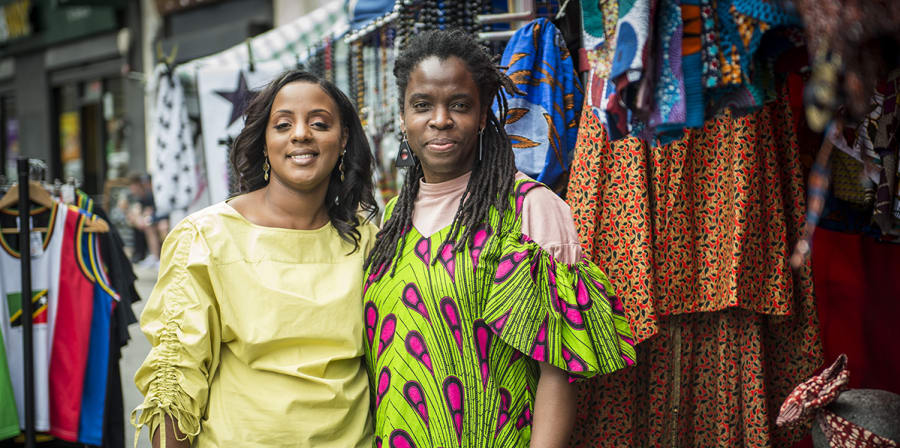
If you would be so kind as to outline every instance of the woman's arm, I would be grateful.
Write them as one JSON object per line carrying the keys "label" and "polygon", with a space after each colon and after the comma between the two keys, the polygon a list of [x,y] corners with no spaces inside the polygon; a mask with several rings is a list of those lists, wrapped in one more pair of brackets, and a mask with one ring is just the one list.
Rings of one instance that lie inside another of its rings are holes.
{"label": "woman's arm", "polygon": [[159,278],[141,314],[141,329],[148,339],[152,348],[134,378],[137,388],[145,397],[144,402],[132,412],[132,424],[139,430],[145,427],[150,431],[154,447],[188,446],[199,433],[203,411],[207,404],[210,380],[217,372],[221,342],[221,330],[209,269],[209,250],[204,238],[191,221],[183,220],[170,234],[163,245]]}
{"label": "woman's arm", "polygon": [[531,444],[533,448],[544,448],[567,447],[575,416],[575,388],[568,380],[568,376],[563,370],[546,363],[540,363],[541,374],[537,389]]}
{"label": "woman's arm", "polygon": [[157,430],[155,434],[152,435],[152,448],[159,448],[163,446],[166,448],[190,448],[190,441],[177,428],[177,423],[170,416],[165,416],[165,432],[166,436],[164,445],[160,445],[160,435],[161,431]]}

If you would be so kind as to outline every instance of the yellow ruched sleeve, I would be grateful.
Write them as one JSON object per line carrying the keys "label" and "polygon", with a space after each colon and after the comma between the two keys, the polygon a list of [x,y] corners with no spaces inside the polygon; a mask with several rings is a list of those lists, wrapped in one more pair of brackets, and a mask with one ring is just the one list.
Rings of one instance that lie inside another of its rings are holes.
{"label": "yellow ruched sleeve", "polygon": [[158,428],[162,428],[161,446],[165,447],[165,433],[164,416],[169,416],[176,421],[180,431],[192,442],[200,430],[200,422],[206,409],[210,380],[214,375],[219,362],[221,335],[221,328],[210,275],[210,251],[202,235],[188,219],[179,223],[166,239],[162,248],[159,278],[140,318],[141,329],[152,345],[152,349],[135,375],[135,383],[145,397],[145,401],[132,412],[131,421],[137,427],[135,443],[142,427],[148,427],[151,439]]}

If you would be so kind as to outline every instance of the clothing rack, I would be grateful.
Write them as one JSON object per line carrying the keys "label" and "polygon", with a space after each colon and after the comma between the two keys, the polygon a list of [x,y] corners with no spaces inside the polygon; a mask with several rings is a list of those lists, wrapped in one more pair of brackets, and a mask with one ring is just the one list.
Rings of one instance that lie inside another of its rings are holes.
{"label": "clothing rack", "polygon": [[25,407],[25,448],[34,448],[36,443],[35,432],[34,364],[33,353],[32,303],[31,276],[31,254],[29,241],[30,233],[30,219],[27,219],[27,210],[29,210],[29,159],[20,157],[17,162],[17,168],[19,187],[18,209],[20,214],[19,225],[19,245],[21,268],[21,293],[22,311],[24,367]]}
{"label": "clothing rack", "polygon": [[[515,0],[515,7],[516,11],[506,13],[496,14],[478,15],[475,20],[481,24],[505,23],[522,22],[528,22],[536,18],[536,6],[534,0]],[[515,33],[517,26],[511,26],[511,30],[480,32],[478,36],[480,40],[490,41],[507,40]]]}
{"label": "clothing rack", "polygon": [[[23,418],[19,423],[24,427],[25,448],[32,448],[36,447],[36,422],[37,406],[35,394],[35,364],[34,355],[35,349],[33,320],[35,308],[32,293],[32,254],[30,241],[32,232],[52,232],[51,228],[32,227],[32,220],[28,217],[33,202],[46,207],[54,205],[57,201],[39,182],[32,180],[32,169],[38,168],[37,177],[42,178],[46,165],[38,159],[19,158],[17,162],[17,182],[0,200],[0,208],[4,208],[17,204],[18,222],[17,228],[2,229],[2,233],[19,233],[19,256],[21,279],[21,316],[23,360],[22,366],[23,406],[22,410]],[[84,226],[78,231],[104,233],[110,230],[109,224],[103,219],[88,213],[85,217]],[[81,247],[74,249],[80,251]],[[16,193],[18,197],[15,202]]]}
{"label": "clothing rack", "polygon": [[369,35],[396,20],[400,15],[401,3],[399,0],[394,6],[392,11],[372,21],[365,26],[355,31],[349,32],[344,39],[344,42],[349,45]]}

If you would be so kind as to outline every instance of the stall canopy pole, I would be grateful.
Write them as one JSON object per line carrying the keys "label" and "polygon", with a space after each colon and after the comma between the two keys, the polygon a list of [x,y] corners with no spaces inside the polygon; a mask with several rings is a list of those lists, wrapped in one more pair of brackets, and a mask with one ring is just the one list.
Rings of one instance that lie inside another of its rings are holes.
{"label": "stall canopy pole", "polygon": [[33,346],[33,331],[32,324],[33,320],[31,278],[30,228],[29,183],[29,159],[20,157],[17,162],[17,167],[19,190],[18,212],[19,216],[19,248],[21,267],[21,320],[23,328],[23,347],[25,403],[25,448],[35,448],[35,416]]}

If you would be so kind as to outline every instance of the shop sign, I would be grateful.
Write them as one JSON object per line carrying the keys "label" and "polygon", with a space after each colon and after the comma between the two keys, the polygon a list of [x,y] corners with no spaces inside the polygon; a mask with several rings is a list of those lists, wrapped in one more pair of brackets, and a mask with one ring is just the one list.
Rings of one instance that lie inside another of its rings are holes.
{"label": "shop sign", "polygon": [[108,7],[82,6],[71,6],[63,7],[57,5],[46,10],[45,17],[46,28],[42,31],[44,42],[48,44],[65,41],[103,31],[116,29],[118,26],[114,8]]}
{"label": "shop sign", "polygon": [[126,6],[126,0],[56,0],[58,6],[63,7],[86,6],[93,6],[108,7],[121,8]]}
{"label": "shop sign", "polygon": [[155,0],[158,13],[163,16],[173,13],[205,5],[222,2],[220,0]]}
{"label": "shop sign", "polygon": [[31,8],[31,0],[17,0],[12,2],[4,4],[0,7],[0,43],[32,35],[32,27],[29,20]]}

